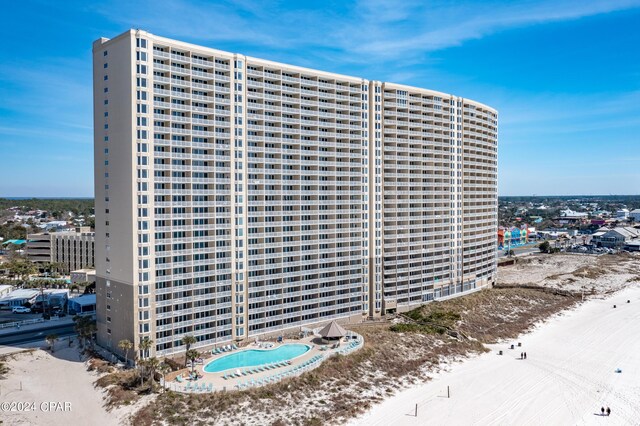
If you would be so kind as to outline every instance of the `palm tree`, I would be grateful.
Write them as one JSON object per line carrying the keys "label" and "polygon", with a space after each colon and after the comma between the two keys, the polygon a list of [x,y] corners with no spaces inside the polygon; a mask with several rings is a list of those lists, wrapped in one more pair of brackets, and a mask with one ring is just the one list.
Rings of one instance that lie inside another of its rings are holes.
{"label": "palm tree", "polygon": [[123,339],[118,342],[118,347],[122,350],[124,351],[125,359],[125,367],[129,366],[128,365],[128,351],[133,347],[133,343],[127,339]]}
{"label": "palm tree", "polygon": [[142,358],[144,359],[147,355],[148,350],[152,347],[153,342],[154,341],[148,338],[150,337],[144,337],[139,344],[139,348],[142,353]]}
{"label": "palm tree", "polygon": [[96,330],[96,325],[94,321],[90,317],[77,315],[73,318],[75,322],[75,328],[82,346],[83,348],[88,339],[91,343],[91,339]]}
{"label": "palm tree", "polygon": [[159,371],[161,372],[163,381],[163,393],[166,388],[166,374],[170,373],[172,370],[171,366],[165,362],[162,362],[159,367]]}
{"label": "palm tree", "polygon": [[155,381],[155,373],[158,368],[160,364],[160,361],[155,357],[151,357],[144,361],[147,372],[147,375],[149,379],[150,385],[150,389],[152,392],[154,387]]}
{"label": "palm tree", "polygon": [[153,341],[147,337],[146,337],[139,342],[140,357],[141,359],[139,363],[140,365],[140,370],[141,386],[143,385],[144,375],[145,363],[144,361],[147,355],[149,349],[152,347]]}
{"label": "palm tree", "polygon": [[[186,345],[186,352],[188,353],[190,350],[192,345],[196,343],[197,339],[192,335],[186,335],[182,338],[181,343],[185,345]],[[185,369],[187,366],[187,362],[188,360],[185,354]]]}
{"label": "palm tree", "polygon": [[191,361],[191,374],[193,374],[195,369],[195,360],[199,358],[200,357],[200,353],[196,350],[194,349],[190,349],[190,350],[186,352],[186,358]]}
{"label": "palm tree", "polygon": [[51,352],[53,353],[54,351],[54,347],[55,343],[58,339],[58,335],[56,334],[51,334],[46,336],[46,341],[49,343]]}

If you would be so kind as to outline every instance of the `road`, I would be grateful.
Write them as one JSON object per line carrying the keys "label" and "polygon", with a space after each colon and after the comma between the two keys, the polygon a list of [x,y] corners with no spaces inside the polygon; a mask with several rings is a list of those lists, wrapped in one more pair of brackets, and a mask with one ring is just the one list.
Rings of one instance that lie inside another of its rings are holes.
{"label": "road", "polygon": [[76,333],[73,323],[68,323],[64,324],[56,324],[31,330],[16,331],[0,334],[0,345],[15,345],[44,340],[47,335],[51,334],[55,334],[59,337],[65,337],[77,334]]}
{"label": "road", "polygon": [[[540,251],[537,244],[533,245],[514,247],[512,249],[517,257],[518,256],[531,253],[536,253]],[[501,258],[506,256],[507,252],[504,250],[499,250],[498,253],[498,258]]]}

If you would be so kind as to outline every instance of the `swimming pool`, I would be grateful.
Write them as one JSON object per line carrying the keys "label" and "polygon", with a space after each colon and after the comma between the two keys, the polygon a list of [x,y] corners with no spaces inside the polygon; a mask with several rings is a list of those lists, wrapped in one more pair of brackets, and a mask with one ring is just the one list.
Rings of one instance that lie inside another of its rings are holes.
{"label": "swimming pool", "polygon": [[289,360],[299,356],[307,352],[312,348],[308,345],[302,344],[284,344],[275,349],[265,350],[245,350],[227,355],[221,358],[215,360],[209,363],[204,367],[204,371],[210,373],[220,372],[225,370],[256,366],[282,361]]}

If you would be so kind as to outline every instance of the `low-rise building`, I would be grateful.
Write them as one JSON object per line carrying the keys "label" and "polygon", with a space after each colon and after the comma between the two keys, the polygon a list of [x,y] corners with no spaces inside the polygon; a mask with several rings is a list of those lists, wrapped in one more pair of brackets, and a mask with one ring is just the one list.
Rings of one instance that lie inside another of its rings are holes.
{"label": "low-rise building", "polygon": [[71,271],[94,266],[94,262],[95,233],[91,231],[89,227],[77,227],[74,231],[33,234],[29,235],[26,247],[27,257],[32,261],[38,263],[56,263],[60,264],[63,272],[67,275]]}
{"label": "low-rise building", "polygon": [[13,291],[4,297],[0,298],[0,308],[4,307],[13,308],[11,307],[23,306],[27,303],[33,303],[37,296],[41,293],[37,290],[29,289],[19,289]]}
{"label": "low-rise building", "polygon": [[617,210],[614,217],[618,220],[627,220],[629,216],[630,213],[628,209],[624,208]]}
{"label": "low-rise building", "polygon": [[631,251],[640,251],[640,239],[636,240],[633,240],[629,242],[625,243],[624,247],[622,247],[626,250]]}
{"label": "low-rise building", "polygon": [[69,299],[68,304],[68,313],[71,315],[94,315],[96,312],[96,294],[89,294],[81,296],[75,298]]}
{"label": "low-rise building", "polygon": [[592,243],[599,247],[616,248],[622,248],[626,244],[635,240],[640,239],[640,229],[629,227],[617,227],[612,229],[601,229],[594,233],[592,239]]}
{"label": "low-rise building", "polygon": [[95,276],[96,274],[95,269],[78,269],[80,270],[71,271],[70,275],[71,283],[86,282],[90,283],[95,282]]}
{"label": "low-rise building", "polygon": [[0,298],[5,296],[12,292],[14,288],[12,285],[0,285]]}
{"label": "low-rise building", "polygon": [[66,308],[67,302],[69,298],[69,290],[65,289],[48,289],[45,290],[35,298],[32,304],[32,309],[41,311],[45,309],[45,308],[51,310],[58,308],[63,310]]}
{"label": "low-rise building", "polygon": [[629,219],[634,221],[636,223],[640,223],[640,209],[635,209],[630,212],[629,213]]}

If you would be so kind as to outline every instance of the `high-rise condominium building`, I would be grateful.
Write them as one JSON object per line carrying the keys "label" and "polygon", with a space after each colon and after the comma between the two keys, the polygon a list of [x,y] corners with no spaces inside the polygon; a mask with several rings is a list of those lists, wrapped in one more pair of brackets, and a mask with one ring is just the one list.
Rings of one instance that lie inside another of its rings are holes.
{"label": "high-rise condominium building", "polygon": [[103,38],[94,43],[94,89],[97,309],[99,343],[115,352],[121,338],[137,342],[146,337],[154,341],[151,353],[167,355],[183,351],[182,336],[194,334],[200,347],[298,329],[333,319],[356,321],[487,286],[495,279],[495,236],[497,229],[497,112],[480,103],[435,91],[329,73],[224,52],[132,30],[110,40]]}

